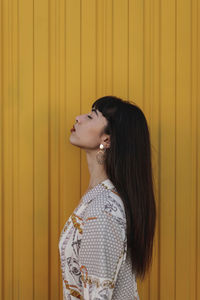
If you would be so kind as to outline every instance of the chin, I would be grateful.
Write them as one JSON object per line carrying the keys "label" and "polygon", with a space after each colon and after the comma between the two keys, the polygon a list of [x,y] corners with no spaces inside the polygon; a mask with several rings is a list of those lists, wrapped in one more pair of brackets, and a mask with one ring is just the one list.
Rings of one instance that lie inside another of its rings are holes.
{"label": "chin", "polygon": [[69,142],[73,145],[79,147],[81,146],[78,144],[77,143],[73,137],[72,133],[69,138]]}

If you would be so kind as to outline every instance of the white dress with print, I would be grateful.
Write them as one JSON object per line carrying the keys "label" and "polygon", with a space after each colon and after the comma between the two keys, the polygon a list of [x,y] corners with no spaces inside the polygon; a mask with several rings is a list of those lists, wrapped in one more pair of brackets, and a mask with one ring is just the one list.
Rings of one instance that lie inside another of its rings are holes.
{"label": "white dress with print", "polygon": [[127,255],[126,222],[125,212],[123,203],[111,181],[107,179],[90,190],[82,197],[81,201],[67,221],[61,233],[59,243],[59,247],[61,267],[63,283],[63,300],[73,300],[77,299],[86,300],[139,300],[135,275],[131,270],[131,263],[130,259]]}

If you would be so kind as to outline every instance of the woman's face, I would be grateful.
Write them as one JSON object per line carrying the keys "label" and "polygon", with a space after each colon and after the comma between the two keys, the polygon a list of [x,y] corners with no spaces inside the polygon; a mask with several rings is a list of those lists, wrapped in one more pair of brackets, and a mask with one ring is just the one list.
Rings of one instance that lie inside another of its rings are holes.
{"label": "woman's face", "polygon": [[107,124],[107,119],[103,116],[101,112],[93,108],[89,114],[83,114],[76,117],[76,124],[74,125],[75,131],[72,131],[69,139],[71,143],[72,144],[84,149],[99,149],[99,146],[102,142],[104,145],[104,147],[108,147],[109,135],[105,134],[101,134],[104,128]]}

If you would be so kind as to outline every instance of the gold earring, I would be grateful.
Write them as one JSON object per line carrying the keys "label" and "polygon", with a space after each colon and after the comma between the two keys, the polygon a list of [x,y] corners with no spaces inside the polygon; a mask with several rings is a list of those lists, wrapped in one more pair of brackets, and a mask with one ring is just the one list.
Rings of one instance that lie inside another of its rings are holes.
{"label": "gold earring", "polygon": [[105,150],[103,144],[100,144],[100,148],[99,146],[100,150],[97,152],[96,157],[97,161],[99,164],[103,164],[105,160]]}

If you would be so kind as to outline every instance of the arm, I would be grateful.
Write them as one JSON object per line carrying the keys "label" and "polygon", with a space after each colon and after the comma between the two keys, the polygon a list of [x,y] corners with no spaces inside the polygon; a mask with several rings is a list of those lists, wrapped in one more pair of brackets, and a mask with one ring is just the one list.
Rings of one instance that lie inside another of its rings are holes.
{"label": "arm", "polygon": [[122,229],[114,218],[106,212],[102,212],[99,216],[86,219],[83,229],[82,238],[79,253],[79,260],[83,289],[84,300],[96,300],[105,299],[109,300],[112,299],[113,292],[118,273],[124,257],[124,243]]}

